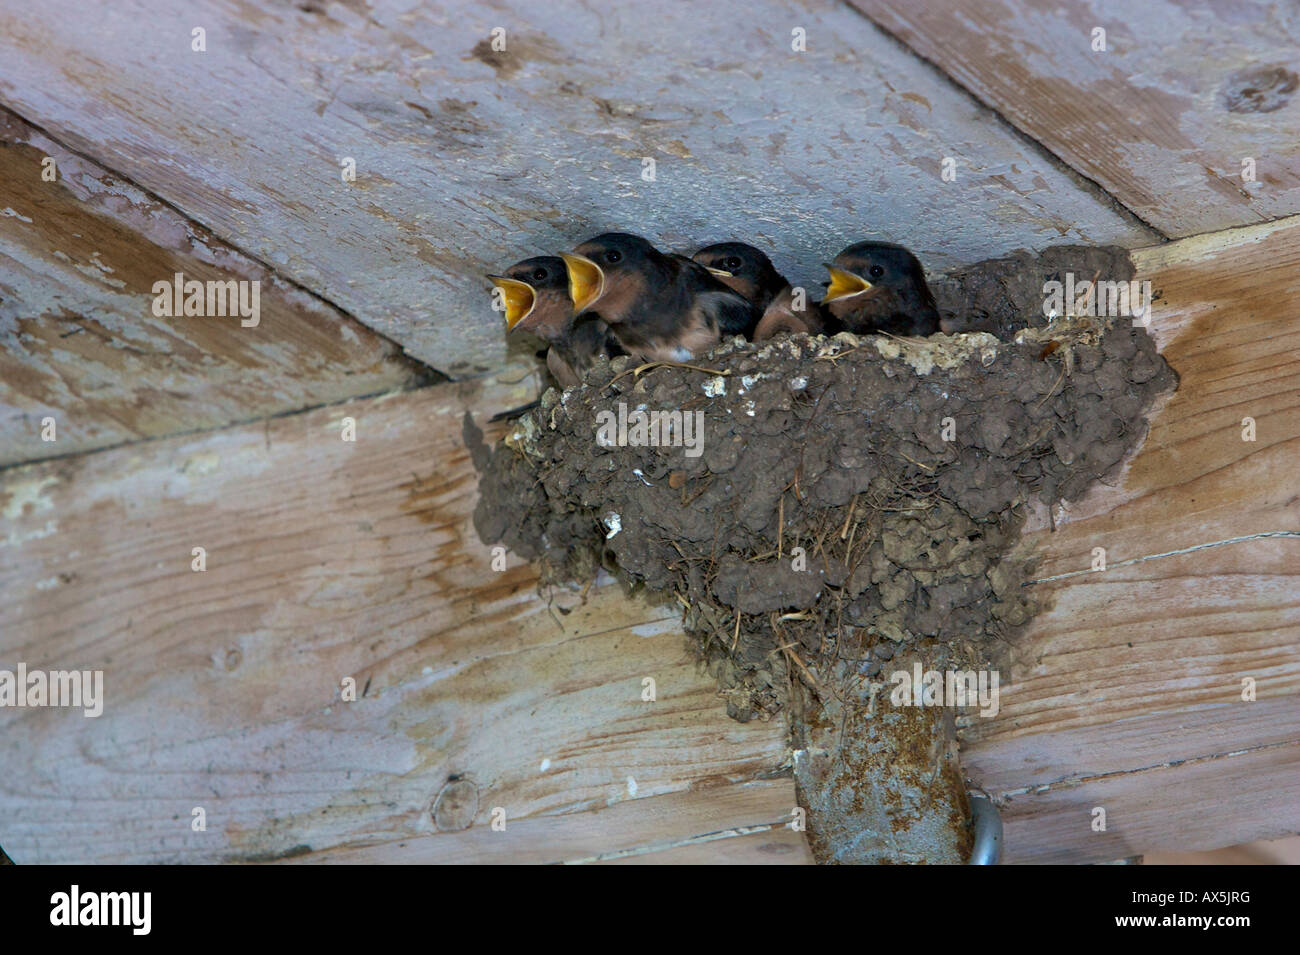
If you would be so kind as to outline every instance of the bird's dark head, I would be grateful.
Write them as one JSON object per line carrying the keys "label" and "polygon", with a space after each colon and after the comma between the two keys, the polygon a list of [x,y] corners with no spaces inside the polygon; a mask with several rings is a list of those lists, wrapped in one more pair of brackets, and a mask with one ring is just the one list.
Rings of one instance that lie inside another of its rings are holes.
{"label": "bird's dark head", "polygon": [[582,243],[573,252],[562,254],[566,266],[569,294],[576,312],[580,313],[600,306],[600,313],[608,322],[618,322],[630,301],[648,290],[648,280],[655,270],[662,268],[667,258],[645,239],[634,234],[613,232],[599,235]]}
{"label": "bird's dark head", "polygon": [[503,274],[487,276],[502,295],[508,331],[519,327],[545,338],[560,335],[574,312],[568,296],[568,278],[564,261],[556,256],[538,256],[523,260],[507,268]]}
{"label": "bird's dark head", "polygon": [[765,253],[749,244],[737,242],[726,242],[703,247],[691,257],[697,263],[704,266],[720,281],[761,309],[789,283],[777,271]]}
{"label": "bird's dark head", "polygon": [[898,315],[915,315],[917,329],[925,330],[932,314],[937,323],[934,301],[925,279],[923,268],[914,255],[905,247],[890,243],[866,241],[854,244],[843,250],[827,268],[832,276],[822,304],[851,330],[864,331],[883,327]]}

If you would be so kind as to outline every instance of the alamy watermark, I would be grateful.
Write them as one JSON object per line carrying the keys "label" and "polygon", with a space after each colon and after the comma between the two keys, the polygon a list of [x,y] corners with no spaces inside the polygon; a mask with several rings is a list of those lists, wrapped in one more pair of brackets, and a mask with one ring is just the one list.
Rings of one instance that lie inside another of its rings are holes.
{"label": "alamy watermark", "polygon": [[979,715],[986,718],[995,717],[1000,709],[999,674],[998,670],[950,670],[944,671],[924,670],[920,662],[914,662],[911,672],[903,670],[893,671],[888,680],[895,685],[890,694],[890,703],[895,707],[916,706],[979,707]]}
{"label": "alamy watermark", "polygon": [[134,935],[149,935],[151,930],[151,891],[105,892],[82,891],[78,884],[73,884],[68,892],[56,892],[51,897],[50,924],[56,926],[128,926]]}
{"label": "alamy watermark", "polygon": [[1066,272],[1064,282],[1053,280],[1043,284],[1044,297],[1043,312],[1049,319],[1066,316],[1132,317],[1136,323],[1146,327],[1150,321],[1152,301],[1151,284],[1149,280],[1113,281],[1077,280],[1073,272]]}
{"label": "alamy watermark", "polygon": [[25,663],[19,662],[16,671],[0,668],[0,707],[82,707],[85,717],[99,717],[103,711],[103,671],[56,670],[46,671],[37,669],[29,671]]}
{"label": "alamy watermark", "polygon": [[152,285],[153,300],[152,313],[156,317],[241,317],[241,327],[257,327],[260,321],[260,280],[209,280],[205,282],[194,279],[186,279],[183,272],[176,272],[171,282],[160,280]]}
{"label": "alamy watermark", "polygon": [[689,411],[647,411],[643,405],[629,412],[626,402],[619,401],[617,410],[603,410],[596,413],[596,442],[602,447],[683,447],[686,457],[700,457],[703,448],[704,414],[703,410]]}

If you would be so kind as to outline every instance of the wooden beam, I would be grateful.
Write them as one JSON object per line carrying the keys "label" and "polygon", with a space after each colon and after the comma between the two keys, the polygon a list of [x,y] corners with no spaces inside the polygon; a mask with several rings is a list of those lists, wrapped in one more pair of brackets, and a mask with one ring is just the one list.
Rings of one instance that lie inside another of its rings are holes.
{"label": "wooden beam", "polygon": [[288,861],[339,864],[555,863],[748,864],[810,864],[812,860],[805,838],[790,828],[791,810],[796,805],[793,785],[788,778],[706,786],[698,789],[620,802],[583,812],[526,818],[499,831],[486,826],[354,849],[340,849],[291,857]]}
{"label": "wooden beam", "polygon": [[[512,559],[500,573],[468,524],[476,482],[459,434],[466,408],[478,419],[527,399],[536,382],[516,372],[0,473],[0,666],[104,669],[106,712],[96,720],[62,709],[0,710],[0,842],[18,862],[321,859],[457,859],[515,848],[528,860],[699,858],[715,833],[767,825],[759,834],[717,840],[720,852],[789,841],[775,826],[788,812],[784,727],[727,720],[713,681],[689,660],[673,608],[627,599],[612,582],[539,600],[532,571]],[[968,719],[962,756],[968,775],[1004,803],[1008,861],[1089,861],[1158,848],[1209,848],[1300,828],[1287,786],[1300,744],[1297,726],[1300,536],[1294,473],[1300,318],[1295,308],[1300,222],[1294,221],[1146,250],[1138,265],[1160,294],[1152,326],[1183,385],[1155,414],[1145,445],[1114,483],[1028,530],[1026,545],[1039,549],[1046,609],[1019,644],[995,720]],[[466,781],[444,807],[440,832],[432,812],[445,785]],[[357,443],[339,440],[341,417],[356,418]],[[1106,547],[1109,570],[1091,572],[1092,546]],[[342,678],[355,678],[359,700],[339,702]],[[208,832],[190,830],[192,808],[206,808]],[[1241,677],[1256,679],[1258,701],[1241,701]],[[191,571],[192,547],[207,548],[207,571]],[[1241,417],[1256,418],[1257,441],[1241,441]],[[1092,832],[1095,807],[1107,808],[1108,833]],[[496,806],[506,810],[506,835],[489,828]],[[681,797],[658,822],[639,815],[654,808]],[[644,677],[656,679],[657,701],[641,700]],[[546,844],[571,837],[581,856]]]}
{"label": "wooden beam", "polygon": [[[1295,694],[1256,702],[1179,709],[1179,699],[1163,686],[1148,715],[1108,721],[1074,730],[1000,737],[963,749],[963,766],[969,776],[1001,801],[1008,862],[1053,864],[1107,861],[1157,851],[1218,848],[1300,832],[1300,809],[1294,798],[1294,780],[1300,768],[1300,711]],[[1105,713],[1105,700],[1095,705]]]}
{"label": "wooden beam", "polygon": [[[823,279],[819,264],[849,243],[872,235],[907,243],[932,269],[1061,241],[1147,244],[1156,235],[1112,206],[843,4],[788,8],[781,0],[733,0],[688,6],[661,0],[594,11],[583,0],[507,0],[490,8],[465,0],[428,6],[379,0],[367,4],[200,0],[181,7],[163,0],[129,0],[91,7],[77,0],[49,0],[37,6],[0,2],[0,101],[105,166],[163,197],[216,234],[337,305],[440,371],[458,379],[502,367],[507,351],[482,275],[526,256],[565,248],[609,228],[637,231],[678,252],[731,237],[756,241],[805,286]],[[955,158],[956,181],[940,178],[945,156]],[[192,51],[192,30],[205,29],[205,52]],[[356,161],[356,181],[343,181],[342,159]],[[491,30],[504,29],[505,50],[493,50]],[[802,30],[807,52],[791,48]]]}
{"label": "wooden beam", "polygon": [[[174,433],[207,429],[411,385],[429,374],[392,343],[245,257],[156,199],[60,146],[10,113],[0,114],[0,273],[0,466],[84,451]],[[187,280],[258,283],[257,314],[244,318],[227,306],[228,317],[157,317],[153,311],[155,282],[173,283],[177,272]],[[53,418],[53,441],[41,421]]]}
{"label": "wooden beam", "polygon": [[[858,8],[1014,124],[1167,236],[1185,236],[1287,216],[1300,210],[1300,146],[1294,133],[1300,104],[1294,52],[1300,42],[1294,17],[1271,4],[1135,4],[1121,0],[1080,0],[1066,5],[1047,0],[850,0]],[[1094,48],[1097,29],[1104,30],[1104,50]],[[1243,178],[1246,160],[1252,160],[1252,179]]]}

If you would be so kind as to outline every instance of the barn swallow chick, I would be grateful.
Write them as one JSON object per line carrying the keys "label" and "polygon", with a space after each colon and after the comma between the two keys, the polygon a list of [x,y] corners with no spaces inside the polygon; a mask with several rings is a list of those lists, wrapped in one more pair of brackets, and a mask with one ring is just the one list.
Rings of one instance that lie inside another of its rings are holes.
{"label": "barn swallow chick", "polygon": [[568,292],[568,276],[564,261],[555,256],[540,256],[524,260],[508,268],[504,275],[488,275],[489,280],[502,292],[508,331],[520,329],[535,335],[548,344],[547,367],[561,388],[575,387],[599,356],[613,357],[624,353],[606,324],[594,312],[576,318]]}
{"label": "barn swallow chick", "polygon": [[818,334],[827,331],[826,317],[817,303],[808,302],[805,294],[797,294],[788,281],[780,274],[762,251],[746,243],[728,242],[708,246],[695,253],[693,260],[705,266],[716,277],[761,310],[761,317],[752,335],[753,341],[763,341],[783,332]]}
{"label": "barn swallow chick", "polygon": [[777,295],[789,286],[789,282],[777,271],[766,254],[753,246],[738,242],[725,242],[703,247],[692,256],[692,260],[703,266],[722,282],[761,310],[765,309]]}
{"label": "barn swallow chick", "polygon": [[710,350],[725,336],[751,334],[759,316],[758,310],[698,263],[684,257],[662,253],[641,237],[624,233],[603,233],[562,255],[568,271],[570,298],[579,317],[595,309],[628,353],[644,361],[688,361]]}
{"label": "barn swallow chick", "polygon": [[860,334],[879,331],[897,335],[930,336],[939,330],[939,315],[919,262],[906,248],[895,244],[868,241],[849,246],[836,257],[833,264],[827,264],[831,279],[822,303],[823,307],[849,331]]}

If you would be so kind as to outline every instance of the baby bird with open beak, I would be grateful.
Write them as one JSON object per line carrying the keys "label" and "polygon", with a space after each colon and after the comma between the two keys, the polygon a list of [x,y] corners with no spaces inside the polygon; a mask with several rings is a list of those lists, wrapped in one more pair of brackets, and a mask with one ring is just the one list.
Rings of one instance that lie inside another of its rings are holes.
{"label": "baby bird with open beak", "polygon": [[561,388],[575,387],[599,356],[613,357],[625,353],[605,323],[594,313],[576,317],[568,291],[568,276],[564,261],[555,256],[539,256],[524,260],[509,267],[504,274],[487,276],[502,293],[508,331],[520,329],[535,335],[548,344],[547,367]]}
{"label": "baby bird with open beak", "polygon": [[569,292],[577,315],[582,316],[596,310],[628,353],[643,361],[689,361],[715,347],[723,336],[750,335],[760,314],[754,306],[697,263],[680,256],[663,254],[642,237],[626,233],[605,233],[588,240],[563,257],[568,270]]}
{"label": "baby bird with open beak", "polygon": [[819,334],[829,331],[827,317],[817,303],[808,302],[804,291],[797,292],[775,268],[766,254],[753,246],[738,242],[727,242],[708,246],[695,253],[693,260],[705,266],[713,274],[761,310],[761,317],[752,335],[754,341],[766,340],[781,332]]}
{"label": "baby bird with open beak", "polygon": [[904,336],[929,336],[938,331],[940,317],[919,261],[904,246],[888,243],[868,241],[848,246],[827,267],[832,277],[821,305],[849,331],[860,334],[879,331]]}

